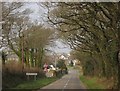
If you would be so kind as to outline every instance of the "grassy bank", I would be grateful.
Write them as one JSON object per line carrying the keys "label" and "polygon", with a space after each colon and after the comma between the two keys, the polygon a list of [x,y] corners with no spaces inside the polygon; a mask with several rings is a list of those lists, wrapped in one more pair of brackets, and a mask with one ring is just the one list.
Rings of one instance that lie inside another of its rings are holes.
{"label": "grassy bank", "polygon": [[42,87],[47,85],[57,80],[59,78],[54,77],[52,78],[46,78],[38,79],[35,81],[28,81],[21,84],[20,84],[13,89],[38,89],[42,88]]}
{"label": "grassy bank", "polygon": [[80,76],[80,79],[88,89],[106,89],[106,87],[105,83],[100,82],[98,78],[96,77],[90,77]]}
{"label": "grassy bank", "polygon": [[[12,72],[5,70],[3,70],[2,73],[2,88],[4,89],[8,89],[13,88],[20,84],[27,82],[27,77],[25,72],[16,72],[12,71]],[[38,80],[38,78],[41,79],[45,77],[43,73],[41,72],[39,72],[37,78]],[[33,80],[35,78],[31,77],[30,76],[30,80]]]}

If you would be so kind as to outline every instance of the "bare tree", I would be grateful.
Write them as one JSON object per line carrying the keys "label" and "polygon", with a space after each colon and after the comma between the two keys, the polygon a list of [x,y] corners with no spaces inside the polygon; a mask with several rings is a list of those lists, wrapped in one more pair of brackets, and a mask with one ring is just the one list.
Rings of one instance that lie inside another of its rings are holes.
{"label": "bare tree", "polygon": [[20,2],[18,3],[16,2],[10,3],[5,2],[7,3],[2,3],[2,10],[3,8],[2,12],[3,10],[2,15],[2,21],[4,21],[4,23],[2,25],[2,31],[3,29],[2,33],[3,37],[2,35],[4,42],[3,40],[3,44],[13,50],[15,53],[20,59],[21,60],[22,51],[21,53],[22,46],[20,45],[22,45],[21,40],[22,42],[22,36],[23,36],[22,32],[27,29],[27,24],[28,26],[27,22],[29,22],[29,21],[28,17],[24,16],[31,13],[32,12],[28,9],[21,11],[22,7],[25,4]]}
{"label": "bare tree", "polygon": [[[45,55],[45,47],[50,44],[50,43],[53,38],[54,37],[52,37],[54,33],[52,32],[54,31],[48,28],[46,28],[41,25],[35,25],[26,31],[24,33],[25,36],[24,37],[25,45],[24,43],[24,48],[28,50],[29,52],[25,54],[29,54],[31,60],[30,61],[33,67],[35,66],[40,67],[42,67],[43,56]],[[27,60],[28,62],[29,57]],[[36,62],[33,62],[34,61]]]}

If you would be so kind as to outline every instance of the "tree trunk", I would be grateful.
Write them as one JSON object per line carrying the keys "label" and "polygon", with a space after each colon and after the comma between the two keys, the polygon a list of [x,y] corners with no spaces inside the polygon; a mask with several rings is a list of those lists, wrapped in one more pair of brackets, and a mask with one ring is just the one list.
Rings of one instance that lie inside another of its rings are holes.
{"label": "tree trunk", "polygon": [[114,86],[115,90],[117,87],[118,91],[120,91],[120,69],[119,71],[120,67],[120,51],[117,51],[116,54],[116,63],[117,67],[116,65],[117,69],[116,67],[117,71],[116,69],[116,75],[114,79],[115,79]]}
{"label": "tree trunk", "polygon": [[4,53],[2,50],[2,65],[5,65],[6,57],[5,51]]}

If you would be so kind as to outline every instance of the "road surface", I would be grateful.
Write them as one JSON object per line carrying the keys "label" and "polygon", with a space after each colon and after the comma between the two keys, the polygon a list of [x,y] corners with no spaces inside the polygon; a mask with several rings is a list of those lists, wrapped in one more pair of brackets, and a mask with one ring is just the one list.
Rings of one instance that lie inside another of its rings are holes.
{"label": "road surface", "polygon": [[72,90],[79,89],[85,89],[84,85],[82,83],[79,78],[79,72],[76,70],[72,68],[71,70],[70,68],[68,74],[64,76],[60,79],[44,87],[40,90],[37,91],[43,91],[41,90],[45,91],[43,90],[47,89],[51,90],[50,89],[54,90],[55,89],[59,89],[59,91],[63,91],[69,89],[74,89]]}

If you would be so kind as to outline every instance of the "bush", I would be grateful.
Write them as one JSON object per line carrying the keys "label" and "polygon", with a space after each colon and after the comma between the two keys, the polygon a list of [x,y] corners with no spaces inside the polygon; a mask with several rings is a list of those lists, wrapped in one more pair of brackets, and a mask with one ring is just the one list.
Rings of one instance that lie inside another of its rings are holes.
{"label": "bush", "polygon": [[21,83],[26,80],[25,78],[25,76],[26,78],[25,73],[16,72],[12,72],[10,71],[6,68],[4,68],[4,70],[2,72],[2,86],[3,90],[5,88],[10,88],[14,87],[20,83]]}
{"label": "bush", "polygon": [[59,78],[61,78],[63,74],[62,75],[62,70],[60,69],[56,71],[56,76]]}
{"label": "bush", "polygon": [[60,59],[57,64],[57,67],[62,70],[61,71],[59,74],[61,73],[63,75],[68,73],[67,66],[66,68],[65,60]]}
{"label": "bush", "polygon": [[[14,61],[10,61],[5,64],[7,65],[2,66],[2,87],[3,89],[7,88],[11,88],[15,87],[19,84],[25,82],[27,79],[26,72],[33,72],[38,73],[37,78],[41,78],[46,76],[45,75],[42,70],[41,70],[38,68],[37,67],[33,68],[24,67],[24,70],[23,67],[20,62]],[[33,80],[33,78],[30,79]]]}
{"label": "bush", "polygon": [[62,74],[68,74],[68,70],[67,69],[63,69],[62,72]]}
{"label": "bush", "polygon": [[83,68],[84,72],[84,76],[85,75],[93,76],[94,74],[94,65],[93,65],[91,60],[90,60],[86,61],[86,62],[84,66],[84,70]]}

